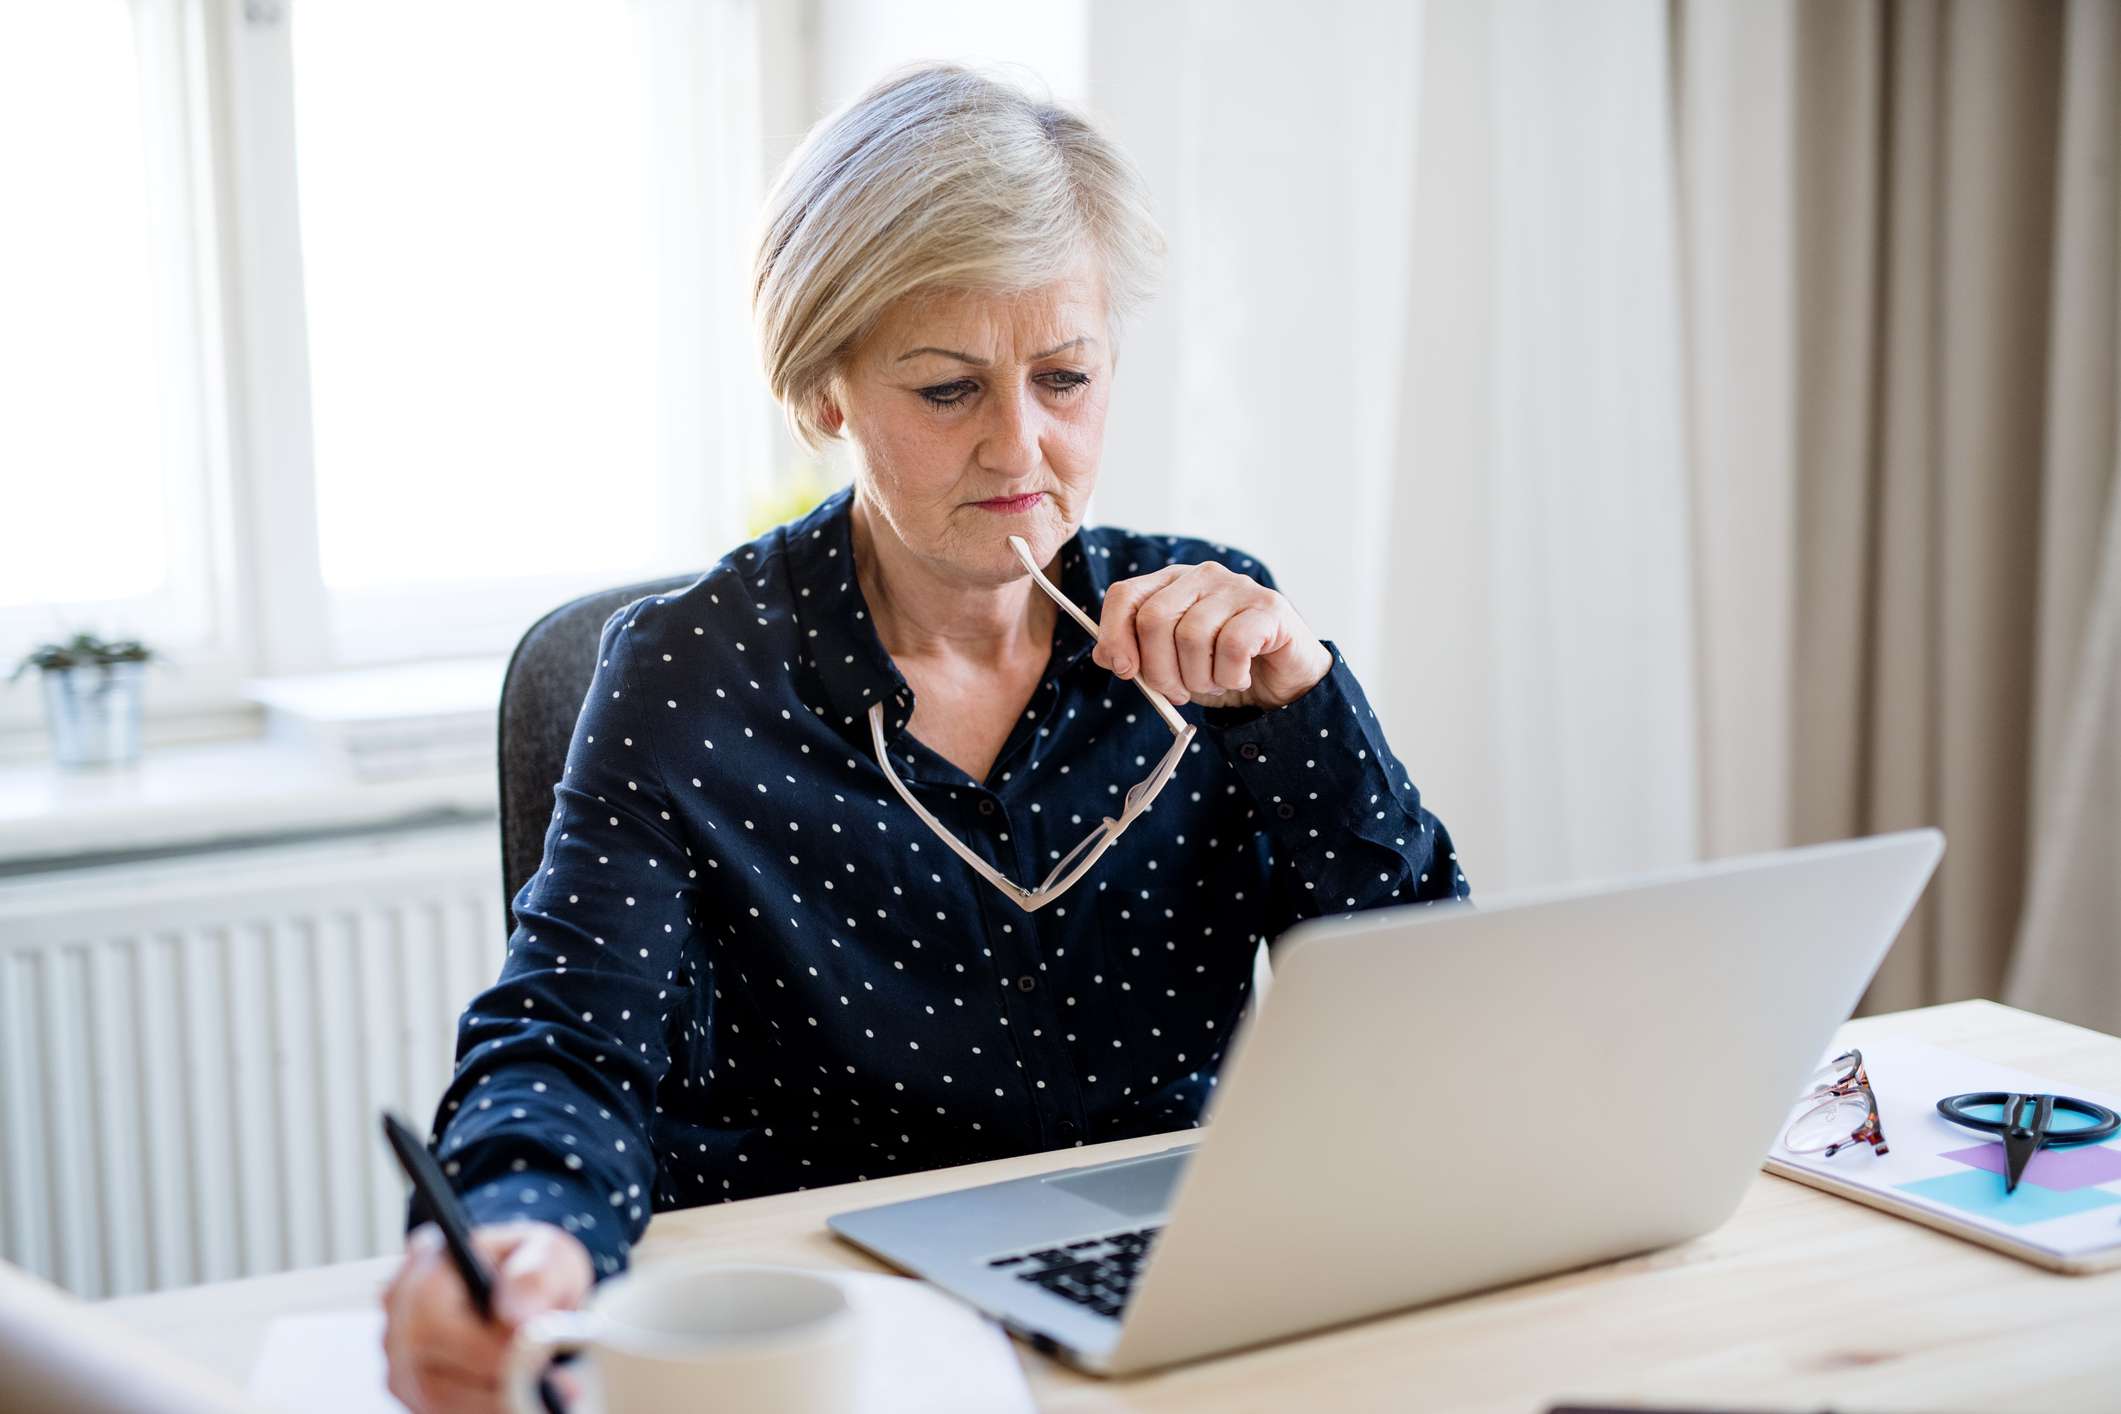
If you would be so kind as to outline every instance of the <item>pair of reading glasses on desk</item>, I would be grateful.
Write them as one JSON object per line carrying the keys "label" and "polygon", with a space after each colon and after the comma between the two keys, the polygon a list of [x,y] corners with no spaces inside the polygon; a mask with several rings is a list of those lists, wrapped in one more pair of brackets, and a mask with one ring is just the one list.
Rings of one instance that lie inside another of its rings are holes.
{"label": "pair of reading glasses on desk", "polygon": [[1851,1049],[1840,1054],[1817,1071],[1799,1103],[1808,1106],[1789,1125],[1783,1144],[1792,1152],[1829,1157],[1856,1144],[1868,1144],[1878,1156],[1889,1153],[1877,1102],[1859,1050]]}
{"label": "pair of reading glasses on desk", "polygon": [[[1119,816],[1104,818],[1100,827],[1068,852],[1037,887],[1026,887],[1006,877],[953,834],[920,804],[894,771],[885,739],[883,702],[872,703],[868,715],[875,755],[894,791],[929,829],[973,870],[1026,911],[1034,911],[1054,901],[1077,883],[1133,822],[1148,809],[1175,772],[1198,729],[1181,717],[1168,699],[1137,677],[1134,682],[1175,739],[1149,777],[1127,790]],[[1047,579],[1021,536],[1010,535],[1010,545],[1039,588],[1094,638],[1098,637],[1098,625]]]}

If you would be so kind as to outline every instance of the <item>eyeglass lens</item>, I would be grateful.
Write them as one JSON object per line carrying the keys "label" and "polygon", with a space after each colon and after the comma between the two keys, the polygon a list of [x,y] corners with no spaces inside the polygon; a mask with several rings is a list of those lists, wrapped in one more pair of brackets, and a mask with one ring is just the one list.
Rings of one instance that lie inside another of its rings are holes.
{"label": "eyeglass lens", "polygon": [[1786,1147],[1795,1152],[1820,1152],[1850,1141],[1866,1124],[1870,1116],[1869,1102],[1862,1094],[1832,1097],[1799,1116],[1790,1126],[1785,1141]]}
{"label": "eyeglass lens", "polygon": [[1864,1073],[1860,1051],[1850,1051],[1836,1057],[1816,1072],[1799,1103],[1809,1105],[1790,1123],[1783,1145],[1792,1152],[1832,1154],[1854,1142],[1869,1142],[1879,1154],[1887,1152],[1876,1115],[1875,1098]]}
{"label": "eyeglass lens", "polygon": [[1814,1072],[1804,1093],[1806,1097],[1825,1095],[1853,1083],[1855,1074],[1861,1063],[1860,1053],[1846,1051]]}

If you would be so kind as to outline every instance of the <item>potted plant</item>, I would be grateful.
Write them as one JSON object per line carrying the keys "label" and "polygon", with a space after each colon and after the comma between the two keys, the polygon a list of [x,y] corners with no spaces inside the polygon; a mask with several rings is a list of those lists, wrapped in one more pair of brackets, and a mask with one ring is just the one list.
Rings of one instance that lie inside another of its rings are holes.
{"label": "potted plant", "polygon": [[67,768],[127,764],[137,760],[140,751],[142,687],[145,664],[158,660],[154,651],[136,640],[105,640],[89,632],[77,632],[69,641],[38,645],[16,665],[9,678],[10,684],[31,668],[40,669],[48,723],[58,764]]}

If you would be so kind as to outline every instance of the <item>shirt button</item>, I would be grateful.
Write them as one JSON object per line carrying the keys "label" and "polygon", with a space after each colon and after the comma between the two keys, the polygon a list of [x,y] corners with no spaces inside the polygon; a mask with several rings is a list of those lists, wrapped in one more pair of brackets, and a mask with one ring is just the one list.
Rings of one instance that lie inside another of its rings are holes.
{"label": "shirt button", "polygon": [[978,812],[984,816],[990,816],[994,814],[996,806],[992,800],[983,798],[978,803]]}
{"label": "shirt button", "polygon": [[1256,759],[1259,754],[1259,749],[1256,743],[1243,743],[1239,749],[1239,753],[1242,758],[1248,760]]}
{"label": "shirt button", "polygon": [[1028,974],[1019,977],[1016,984],[1019,990],[1027,993],[1033,990],[1036,984],[1034,977]]}
{"label": "shirt button", "polygon": [[1280,818],[1287,819],[1292,818],[1295,812],[1294,807],[1285,801],[1277,805],[1277,813]]}

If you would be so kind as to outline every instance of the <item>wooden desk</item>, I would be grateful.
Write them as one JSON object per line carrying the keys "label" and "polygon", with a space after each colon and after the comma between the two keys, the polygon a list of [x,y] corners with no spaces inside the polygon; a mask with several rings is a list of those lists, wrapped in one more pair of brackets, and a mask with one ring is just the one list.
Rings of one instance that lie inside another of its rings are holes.
{"label": "wooden desk", "polygon": [[[1763,1173],[1736,1215],[1720,1229],[1677,1248],[1123,1382],[1080,1376],[1018,1346],[1041,1408],[1064,1411],[1448,1409],[1526,1414],[1567,1398],[1768,1409],[2028,1410],[2121,1409],[2121,1274],[2062,1276]],[[863,1270],[876,1265],[826,1234],[823,1219],[837,1210],[1160,1148],[1168,1135],[671,1213],[656,1217],[636,1261],[687,1254]],[[243,1381],[274,1316],[372,1303],[395,1263],[382,1259],[102,1303],[101,1310]],[[1929,1041],[2083,1086],[2121,1092],[2121,1040],[1985,1002],[1970,1002],[1851,1022],[1842,1035],[1860,1045],[1890,1034]]]}

